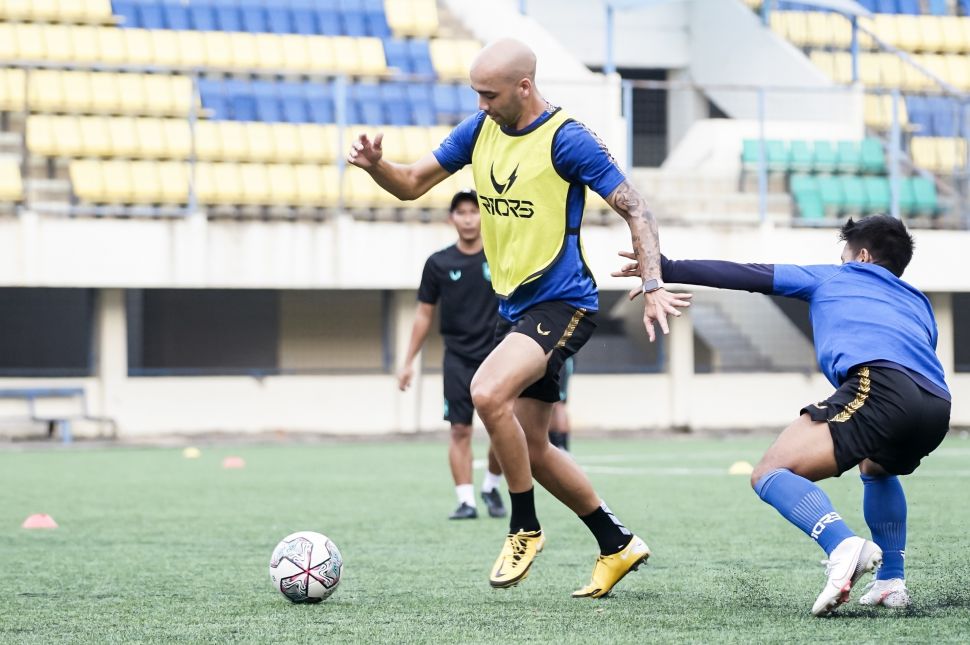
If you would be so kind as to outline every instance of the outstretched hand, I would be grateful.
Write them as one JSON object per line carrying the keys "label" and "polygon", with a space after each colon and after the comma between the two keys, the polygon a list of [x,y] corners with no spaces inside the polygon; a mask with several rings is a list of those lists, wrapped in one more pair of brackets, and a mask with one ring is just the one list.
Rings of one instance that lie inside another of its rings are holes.
{"label": "outstretched hand", "polygon": [[[677,308],[685,308],[690,306],[691,293],[672,293],[663,288],[644,294],[644,323],[650,342],[654,342],[656,338],[654,323],[659,323],[661,329],[664,334],[669,334],[669,326],[667,320],[667,314],[678,317],[682,314]],[[632,277],[641,278],[640,267],[635,254],[631,252],[620,251],[618,255],[634,261],[624,265],[617,271],[610,274],[615,277]],[[633,300],[642,293],[642,285],[632,289],[629,293],[629,299]]]}
{"label": "outstretched hand", "polygon": [[382,158],[383,153],[382,146],[383,133],[379,132],[372,141],[368,137],[365,133],[361,133],[356,141],[353,142],[347,157],[347,162],[366,170],[374,167]]}

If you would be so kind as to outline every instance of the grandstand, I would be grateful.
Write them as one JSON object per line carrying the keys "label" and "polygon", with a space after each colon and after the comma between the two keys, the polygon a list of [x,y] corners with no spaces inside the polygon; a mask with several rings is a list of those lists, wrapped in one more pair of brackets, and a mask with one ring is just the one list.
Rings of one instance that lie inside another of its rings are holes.
{"label": "grandstand", "polygon": [[[384,131],[386,157],[410,161],[432,150],[458,121],[478,108],[467,82],[467,69],[482,43],[506,34],[524,39],[537,49],[542,92],[595,129],[655,206],[665,251],[672,256],[821,263],[837,261],[834,227],[850,216],[895,211],[917,231],[918,254],[907,277],[932,297],[941,324],[941,353],[954,387],[954,423],[970,425],[970,409],[959,403],[970,389],[970,276],[964,257],[970,237],[967,130],[970,71],[970,5],[962,0],[772,2],[744,1],[603,2],[428,0],[0,0],[0,303],[0,325],[15,331],[0,339],[0,387],[27,392],[42,387],[82,388],[93,415],[115,420],[120,433],[283,429],[373,433],[438,428],[438,348],[428,348],[420,387],[405,395],[393,388],[393,367],[404,348],[423,258],[452,238],[441,213],[456,190],[472,183],[467,168],[414,202],[400,203],[343,158],[358,132]],[[616,250],[626,243],[624,223],[591,195],[583,244],[603,291],[600,329],[580,364],[573,406],[579,427],[732,427],[780,424],[826,385],[813,366],[803,310],[759,296],[701,293],[692,314],[656,347],[646,344],[637,312],[623,306],[625,282],[609,278]],[[724,404],[755,388],[773,403],[733,413]],[[650,392],[651,418],[630,403],[630,390]],[[78,421],[79,433],[105,429]],[[2,401],[17,416],[17,401]]]}

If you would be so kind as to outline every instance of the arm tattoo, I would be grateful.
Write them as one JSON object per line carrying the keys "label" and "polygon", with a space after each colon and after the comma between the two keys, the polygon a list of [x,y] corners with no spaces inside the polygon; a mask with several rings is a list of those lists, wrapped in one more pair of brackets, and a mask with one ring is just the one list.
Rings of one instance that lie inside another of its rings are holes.
{"label": "arm tattoo", "polygon": [[634,251],[640,263],[641,276],[644,280],[661,277],[660,256],[658,229],[654,215],[647,206],[646,202],[629,180],[625,180],[609,197],[607,201],[611,206],[628,224],[630,228]]}

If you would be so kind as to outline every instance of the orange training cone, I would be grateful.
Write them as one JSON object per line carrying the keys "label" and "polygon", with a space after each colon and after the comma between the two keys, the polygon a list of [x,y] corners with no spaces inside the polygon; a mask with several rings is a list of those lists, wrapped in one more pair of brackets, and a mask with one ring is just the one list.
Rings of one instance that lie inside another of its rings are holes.
{"label": "orange training cone", "polygon": [[34,514],[26,518],[22,524],[22,528],[29,529],[49,529],[58,528],[57,524],[51,516],[46,514]]}
{"label": "orange training cone", "polygon": [[245,467],[245,462],[243,458],[236,456],[230,456],[225,458],[222,463],[223,468],[228,469],[240,469]]}

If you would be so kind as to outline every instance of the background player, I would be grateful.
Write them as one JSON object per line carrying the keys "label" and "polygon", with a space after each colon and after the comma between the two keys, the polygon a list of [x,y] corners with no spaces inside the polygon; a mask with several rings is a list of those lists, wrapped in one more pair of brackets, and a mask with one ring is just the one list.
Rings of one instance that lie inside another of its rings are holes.
{"label": "background player", "polygon": [[[413,363],[424,343],[431,326],[436,307],[440,301],[440,331],[446,346],[443,361],[444,419],[451,423],[449,461],[459,505],[448,519],[475,519],[477,515],[472,473],[472,419],[474,410],[470,390],[472,377],[492,346],[498,303],[491,286],[490,275],[483,248],[477,194],[471,189],[455,193],[450,204],[449,219],[459,235],[456,243],[431,255],[426,261],[417,297],[419,301],[406,358],[398,373],[398,383],[402,391],[409,387],[414,373]],[[491,517],[504,517],[506,513],[498,487],[501,480],[501,468],[490,446],[488,453],[488,465],[480,493]]]}
{"label": "background player", "polygon": [[571,356],[565,360],[559,376],[559,401],[554,403],[551,415],[549,434],[550,443],[554,446],[568,452],[571,427],[567,408],[569,380],[574,370],[575,357]]}
{"label": "background player", "polygon": [[[663,260],[663,278],[672,282],[743,290],[798,298],[809,302],[817,358],[822,371],[837,390],[828,399],[806,406],[764,455],[752,474],[751,485],[761,498],[817,542],[828,554],[826,573],[829,579],[812,608],[813,615],[826,615],[848,600],[850,589],[862,574],[883,564],[860,600],[862,604],[904,607],[911,604],[904,580],[907,504],[898,476],[910,474],[942,441],[949,428],[950,394],[936,353],[937,329],[931,305],[924,294],[899,278],[913,255],[913,241],[902,222],[881,214],[855,222],[850,219],[841,230],[843,264],[809,266]],[[840,475],[859,464],[864,488],[864,514],[873,542],[855,536],[814,481]],[[613,275],[638,275],[636,262]]]}

